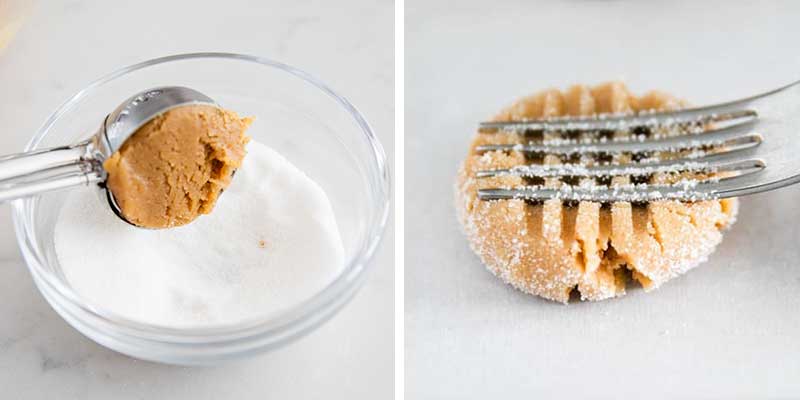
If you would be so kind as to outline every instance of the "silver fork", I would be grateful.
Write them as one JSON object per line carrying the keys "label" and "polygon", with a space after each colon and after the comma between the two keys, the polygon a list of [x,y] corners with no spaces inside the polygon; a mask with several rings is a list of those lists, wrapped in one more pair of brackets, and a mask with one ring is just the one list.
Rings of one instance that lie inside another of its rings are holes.
{"label": "silver fork", "polygon": [[[476,177],[480,179],[502,175],[513,175],[541,181],[545,178],[576,179],[583,182],[598,180],[599,184],[563,184],[558,187],[535,184],[518,187],[498,187],[478,190],[478,198],[485,200],[512,199],[614,202],[618,201],[639,202],[662,200],[697,201],[740,196],[780,188],[800,181],[800,81],[763,94],[721,104],[669,112],[646,112],[630,115],[603,114],[589,117],[561,117],[508,122],[481,122],[480,133],[511,132],[522,135],[561,132],[563,137],[555,140],[540,140],[519,144],[484,145],[476,147],[477,154],[493,151],[518,152],[533,155],[584,156],[590,155],[611,160],[591,164],[525,165],[512,168],[478,171]],[[705,179],[682,179],[676,182],[660,184],[636,183],[617,185],[609,185],[610,177],[629,176],[640,182],[655,174],[675,174],[679,173],[700,174],[712,177]],[[626,131],[634,133],[626,138],[607,138],[596,133]],[[594,132],[595,137],[581,140],[568,138],[578,135],[586,136]],[[620,162],[620,155],[626,155],[634,161]],[[674,132],[668,136],[662,132]]]}

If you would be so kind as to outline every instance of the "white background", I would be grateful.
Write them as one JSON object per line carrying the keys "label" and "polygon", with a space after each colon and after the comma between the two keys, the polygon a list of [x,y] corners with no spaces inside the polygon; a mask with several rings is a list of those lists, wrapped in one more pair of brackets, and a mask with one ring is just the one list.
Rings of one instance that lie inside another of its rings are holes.
{"label": "white background", "polygon": [[734,98],[766,90],[800,78],[800,2],[551,2],[511,1],[499,2],[406,0],[405,100],[406,105],[405,286],[405,375],[407,399],[566,398],[763,398],[800,396],[800,254],[798,247],[800,212],[800,186],[742,199],[739,220],[708,263],[650,293],[631,289],[625,298],[597,303],[557,304],[516,292],[488,273],[469,249],[458,227],[453,207],[453,184],[456,171],[478,123],[515,98],[545,88],[624,79],[637,94],[650,89],[664,89],[698,104]]}
{"label": "white background", "polygon": [[[38,1],[22,30],[0,57],[0,154],[19,151],[44,120],[61,102],[91,81],[122,66],[169,54],[196,51],[219,51],[249,53],[283,61],[309,71],[351,100],[371,122],[393,164],[393,6],[391,1],[231,1],[109,1]],[[343,311],[318,330],[283,349],[256,358],[212,368],[182,368],[137,361],[102,348],[73,330],[47,305],[36,290],[17,249],[7,205],[0,205],[0,384],[1,398],[40,399],[219,399],[297,399],[304,398],[373,399],[390,398],[393,392],[393,226],[391,222],[365,287]]]}

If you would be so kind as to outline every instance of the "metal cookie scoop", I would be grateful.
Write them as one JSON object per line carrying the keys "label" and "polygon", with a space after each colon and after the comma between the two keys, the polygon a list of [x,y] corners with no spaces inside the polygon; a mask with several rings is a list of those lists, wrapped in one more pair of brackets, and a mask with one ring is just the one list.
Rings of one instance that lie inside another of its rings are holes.
{"label": "metal cookie scoop", "polygon": [[89,139],[70,145],[43,149],[31,152],[0,156],[0,202],[11,200],[75,186],[97,183],[104,187],[109,204],[116,215],[127,222],[117,204],[112,193],[105,186],[107,175],[102,166],[103,162],[120,148],[131,135],[153,118],[175,107],[194,104],[217,105],[211,98],[195,90],[183,87],[160,87],[141,92],[126,100],[106,117],[99,130]]}

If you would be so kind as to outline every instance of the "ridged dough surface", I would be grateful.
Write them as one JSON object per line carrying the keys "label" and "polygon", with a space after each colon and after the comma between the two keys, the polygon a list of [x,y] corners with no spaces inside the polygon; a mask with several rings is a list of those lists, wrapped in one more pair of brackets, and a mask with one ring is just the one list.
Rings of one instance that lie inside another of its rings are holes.
{"label": "ridged dough surface", "polygon": [[[632,279],[648,291],[702,263],[722,239],[722,230],[734,222],[738,201],[732,199],[685,203],[670,201],[651,202],[643,206],[619,203],[604,206],[590,201],[568,206],[557,199],[535,204],[521,200],[482,201],[477,198],[477,190],[484,188],[521,186],[526,184],[521,177],[509,176],[475,179],[475,173],[480,170],[504,168],[533,163],[556,163],[562,161],[551,155],[532,161],[519,152],[490,152],[480,155],[475,152],[475,147],[483,144],[520,143],[523,139],[518,133],[476,133],[467,156],[458,172],[456,186],[456,207],[460,221],[472,248],[489,270],[504,281],[527,293],[566,303],[576,289],[582,300],[601,300],[624,295],[627,284]],[[565,91],[551,89],[518,100],[495,116],[494,121],[509,121],[530,118],[603,113],[625,113],[643,110],[670,110],[685,106],[684,102],[662,92],[655,91],[636,97],[621,83],[613,82],[592,87],[577,85]],[[562,185],[557,179],[547,178],[545,185]]]}

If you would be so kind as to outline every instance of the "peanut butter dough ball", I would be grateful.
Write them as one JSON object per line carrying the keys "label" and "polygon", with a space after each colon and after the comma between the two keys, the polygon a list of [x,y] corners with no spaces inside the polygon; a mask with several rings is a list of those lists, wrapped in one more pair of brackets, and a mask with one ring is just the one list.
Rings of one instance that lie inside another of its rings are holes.
{"label": "peanut butter dough ball", "polygon": [[167,228],[187,224],[202,214],[207,214],[211,212],[220,193],[230,184],[233,173],[240,166],[246,153],[245,146],[249,139],[245,133],[253,118],[241,118],[234,112],[207,105],[188,105],[172,109],[156,117],[137,130],[103,165],[108,174],[107,185],[126,220],[138,226],[150,228]]}
{"label": "peanut butter dough ball", "polygon": [[[469,152],[458,173],[456,187],[456,206],[459,218],[472,249],[492,273],[523,292],[566,303],[576,289],[582,300],[600,300],[624,295],[627,283],[632,280],[648,291],[702,263],[713,251],[722,238],[722,230],[734,222],[738,201],[731,199],[686,203],[671,201],[653,202],[643,206],[621,203],[604,206],[598,203],[586,202],[568,206],[556,199],[534,204],[521,199],[486,201],[477,199],[477,190],[485,188],[523,186],[523,177],[505,176],[476,179],[474,174],[480,170],[507,168],[524,164],[562,162],[556,157],[548,154],[540,160],[531,160],[521,153],[495,151],[479,155],[474,150],[477,145],[521,143],[524,139],[517,133],[476,133]],[[603,113],[625,113],[643,110],[671,110],[685,106],[684,102],[662,92],[652,92],[640,97],[633,96],[623,84],[614,82],[593,87],[575,86],[566,91],[548,90],[519,100],[500,112],[493,120],[507,121],[541,117]],[[559,185],[558,178],[547,178],[545,185]],[[613,135],[626,135],[630,133],[617,132]]]}

